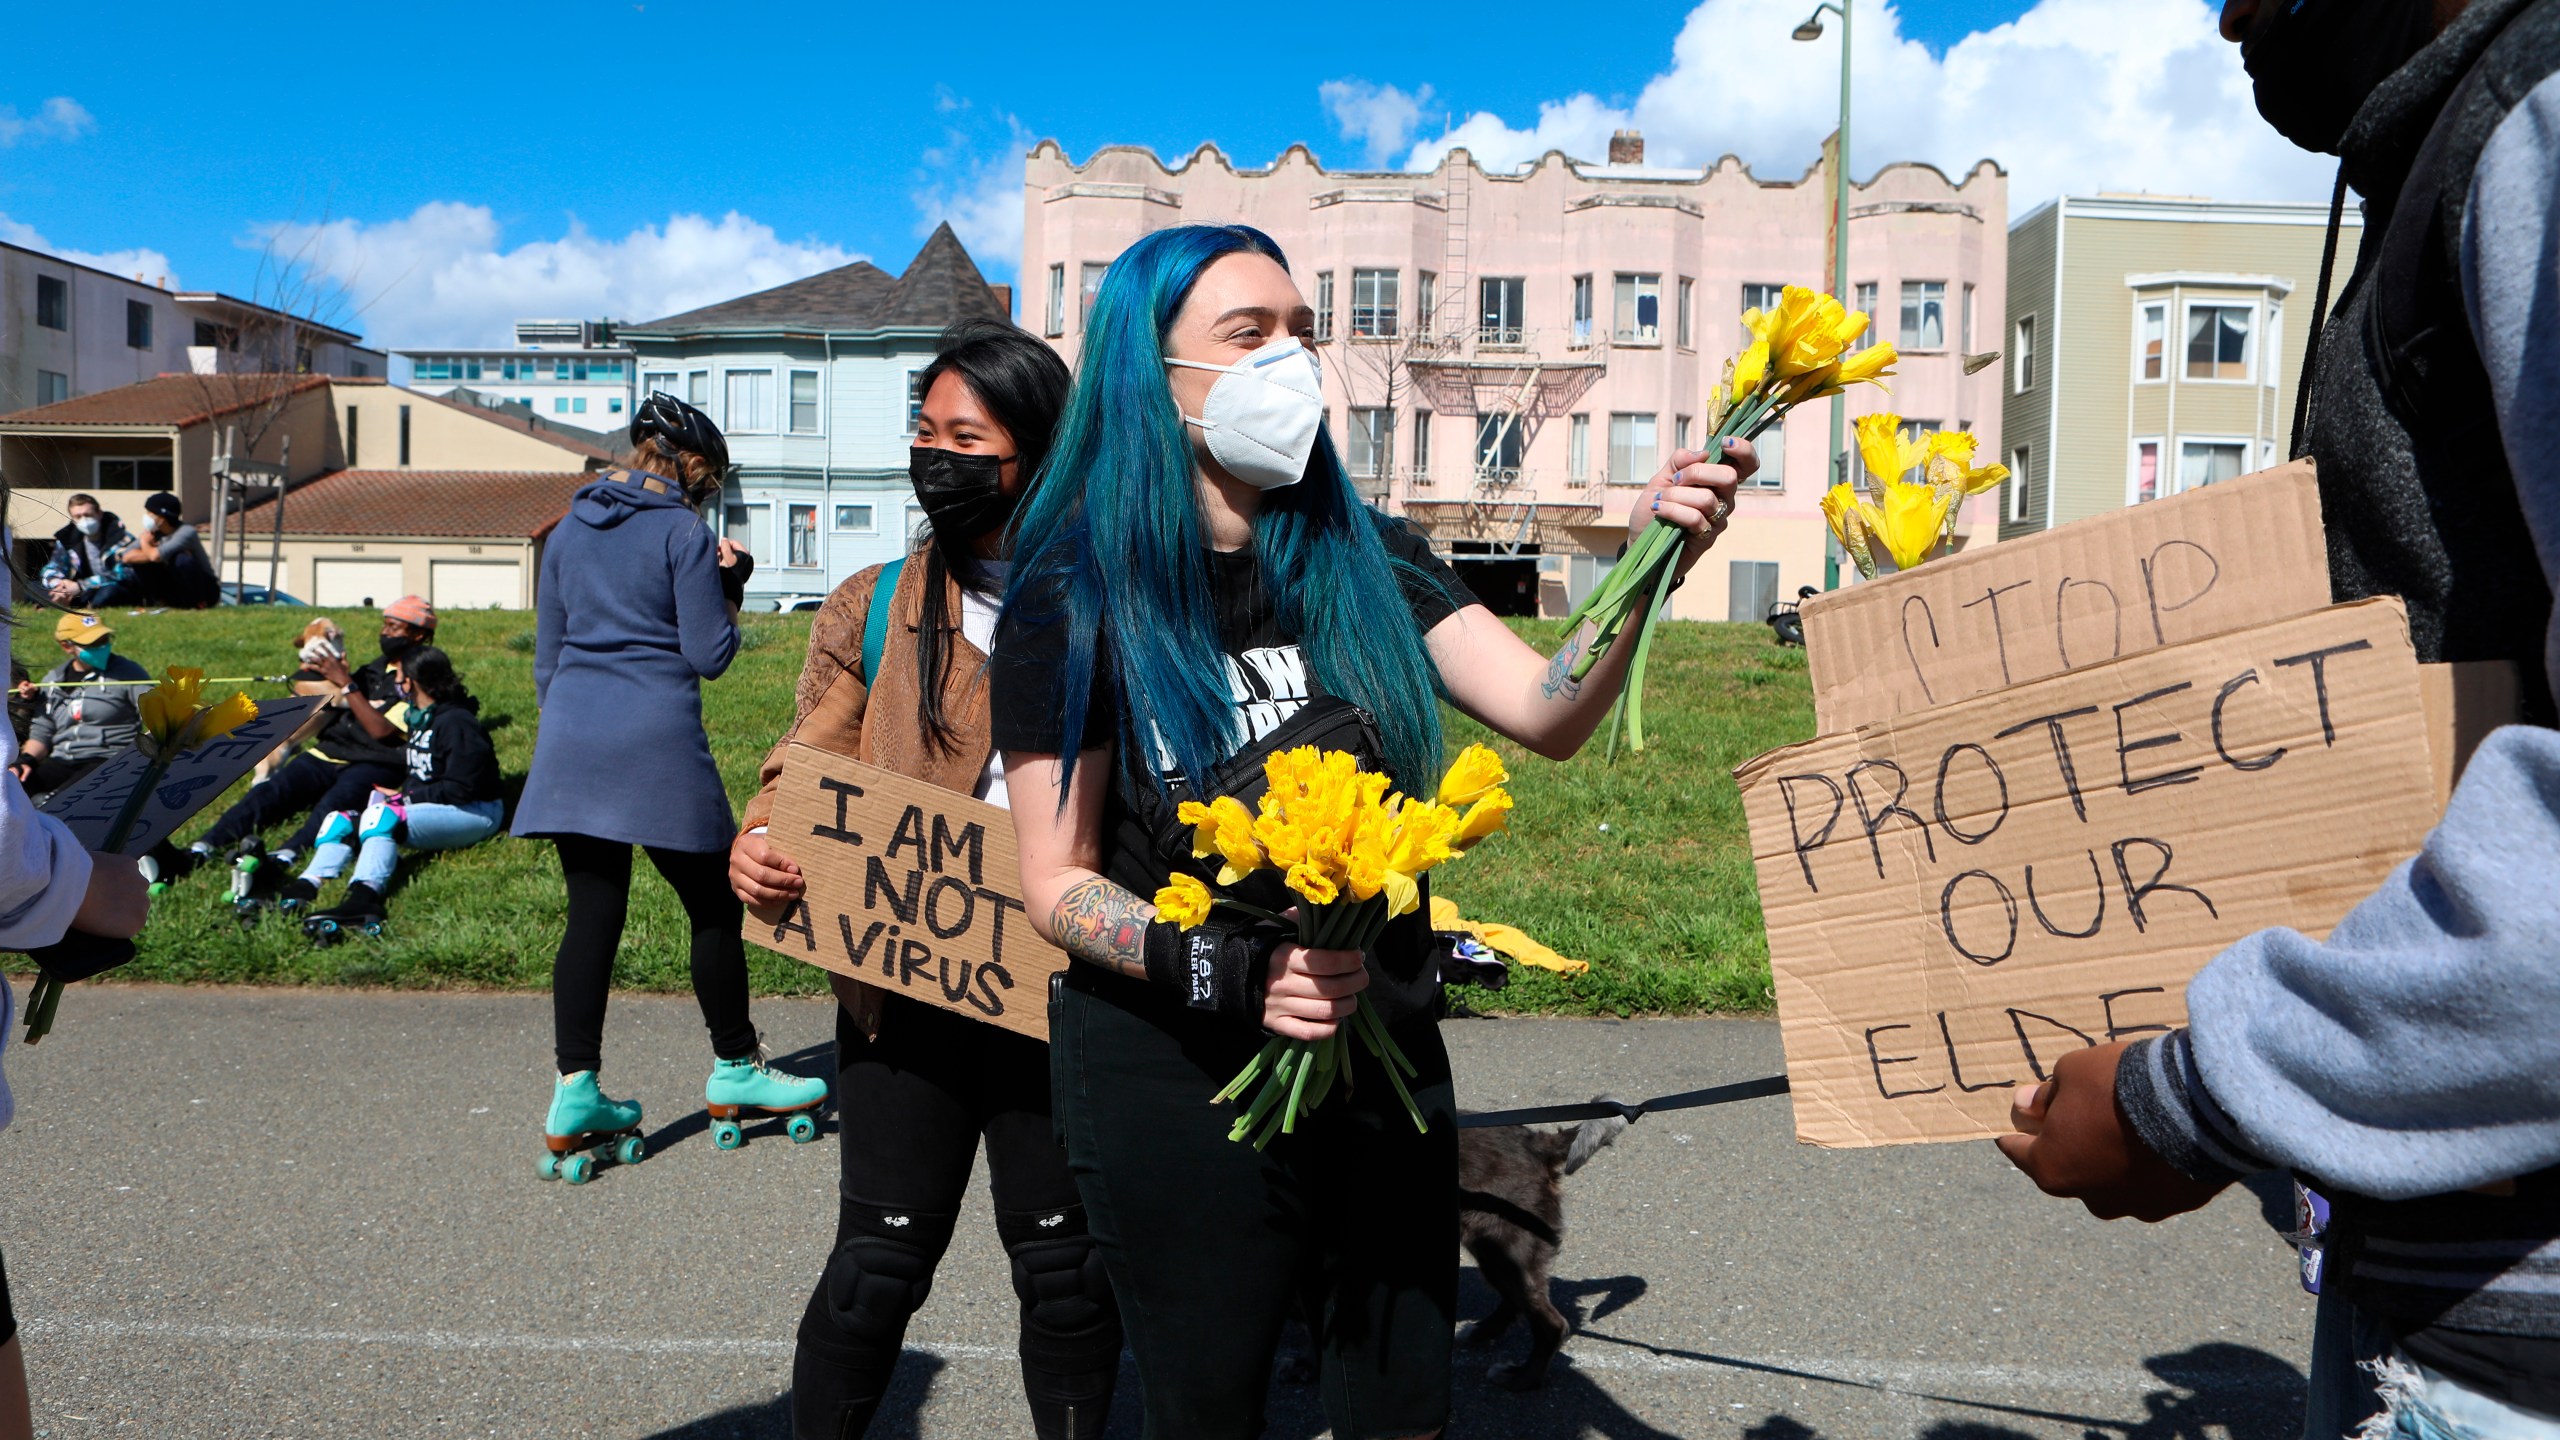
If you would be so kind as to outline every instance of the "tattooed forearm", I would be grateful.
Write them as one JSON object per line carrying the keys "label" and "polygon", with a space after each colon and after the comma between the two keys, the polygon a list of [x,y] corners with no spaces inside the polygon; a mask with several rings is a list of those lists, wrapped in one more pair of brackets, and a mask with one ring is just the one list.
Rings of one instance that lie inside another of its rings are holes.
{"label": "tattooed forearm", "polygon": [[1541,684],[1541,693],[1548,699],[1570,701],[1579,699],[1584,683],[1571,673],[1595,636],[1597,627],[1586,621],[1553,657]]}
{"label": "tattooed forearm", "polygon": [[1153,909],[1127,889],[1097,876],[1075,884],[1060,897],[1050,917],[1056,941],[1071,955],[1125,975],[1144,978],[1144,937]]}

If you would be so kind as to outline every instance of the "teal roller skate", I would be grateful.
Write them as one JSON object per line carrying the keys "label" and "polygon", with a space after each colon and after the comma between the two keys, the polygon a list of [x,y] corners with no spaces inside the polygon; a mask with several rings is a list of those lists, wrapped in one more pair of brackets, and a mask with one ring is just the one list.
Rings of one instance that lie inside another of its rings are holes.
{"label": "teal roller skate", "polygon": [[303,923],[304,932],[321,948],[329,948],[351,932],[377,938],[383,933],[386,913],[381,893],[365,882],[351,882],[344,898],[338,906],[311,914]]}
{"label": "teal roller skate", "polygon": [[599,1155],[621,1165],[635,1165],[647,1156],[646,1142],[638,1132],[643,1110],[637,1101],[614,1101],[601,1093],[594,1070],[559,1076],[543,1132],[548,1152],[538,1163],[538,1174],[543,1180],[562,1179],[573,1185],[586,1183],[597,1172]]}
{"label": "teal roller skate", "polygon": [[819,1132],[815,1111],[828,1099],[828,1086],[823,1079],[795,1076],[771,1068],[761,1045],[754,1054],[734,1060],[717,1060],[705,1087],[706,1107],[712,1119],[712,1135],[717,1148],[731,1151],[745,1144],[745,1132],[739,1117],[757,1114],[787,1116],[785,1131],[796,1144],[815,1140]]}

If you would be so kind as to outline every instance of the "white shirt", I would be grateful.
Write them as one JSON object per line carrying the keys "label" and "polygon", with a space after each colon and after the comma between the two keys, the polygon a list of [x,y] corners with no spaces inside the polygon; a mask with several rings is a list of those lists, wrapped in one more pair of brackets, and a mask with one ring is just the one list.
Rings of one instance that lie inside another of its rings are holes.
{"label": "white shirt", "polygon": [[[984,595],[964,589],[962,593],[961,633],[964,639],[983,654],[991,655],[1000,607],[1000,592],[1010,565],[1006,562],[985,561],[980,567],[986,581],[998,594]],[[986,769],[974,791],[975,798],[994,805],[1008,806],[1002,752],[991,751]]]}

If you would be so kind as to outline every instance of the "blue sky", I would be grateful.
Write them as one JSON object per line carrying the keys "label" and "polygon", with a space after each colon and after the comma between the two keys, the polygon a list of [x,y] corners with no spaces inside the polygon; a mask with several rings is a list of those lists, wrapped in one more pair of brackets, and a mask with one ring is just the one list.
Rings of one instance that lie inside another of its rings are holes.
{"label": "blue sky", "polygon": [[[131,5],[107,21],[72,7],[38,7],[12,18],[14,64],[0,79],[0,237],[174,272],[189,286],[255,290],[263,234],[285,225],[287,239],[344,283],[361,327],[388,343],[469,339],[516,306],[581,304],[630,316],[726,285],[731,293],[860,255],[897,269],[936,219],[949,214],[998,279],[1019,229],[1019,143],[1053,135],[1078,159],[1104,143],[1140,143],[1177,156],[1206,139],[1254,165],[1301,141],[1332,165],[1429,163],[1435,139],[1454,127],[1480,156],[1517,161],[1552,143],[1583,155],[1610,124],[1642,123],[1660,159],[1701,163],[1730,148],[1771,175],[1800,168],[1831,121],[1837,49],[1784,40],[1810,0],[1709,0],[1607,7],[1606,23],[1575,24],[1573,8],[1499,0],[1382,22],[1380,6],[1320,0],[1294,7],[1035,7],[1011,5],[815,7],[672,0],[551,0],[508,7],[322,6],[284,2],[263,7],[254,26],[222,6]],[[1868,137],[1931,133],[1950,167],[2000,149],[2017,191],[2108,184],[2107,174],[2035,174],[2004,152],[2038,150],[2052,107],[2028,94],[1974,122],[1900,121],[1896,109],[1982,69],[2071,88],[2070,66],[2165,65],[2147,93],[2208,95],[2227,117],[2238,65],[2213,42],[2203,0],[2123,0],[2168,16],[2183,45],[2127,58],[2091,21],[2116,1],[1967,0],[1861,1],[1859,63],[1877,109]],[[2116,168],[2176,172],[2180,159],[2124,153]],[[1858,146],[1859,169],[1901,157],[1871,137]],[[2279,168],[2255,187],[2302,189],[2301,176]],[[2040,24],[2061,46],[2001,41]]]}

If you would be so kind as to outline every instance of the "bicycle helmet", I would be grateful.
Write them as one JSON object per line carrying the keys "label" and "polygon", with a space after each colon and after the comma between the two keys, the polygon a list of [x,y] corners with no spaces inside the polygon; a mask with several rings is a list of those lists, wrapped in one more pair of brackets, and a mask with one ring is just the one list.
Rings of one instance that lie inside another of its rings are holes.
{"label": "bicycle helmet", "polygon": [[655,438],[671,448],[704,456],[724,476],[730,469],[730,461],[725,441],[719,429],[704,412],[665,392],[653,392],[637,407],[630,428],[630,439],[636,445],[644,439]]}

